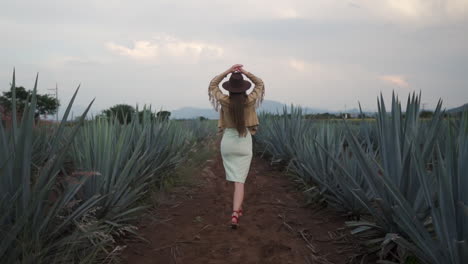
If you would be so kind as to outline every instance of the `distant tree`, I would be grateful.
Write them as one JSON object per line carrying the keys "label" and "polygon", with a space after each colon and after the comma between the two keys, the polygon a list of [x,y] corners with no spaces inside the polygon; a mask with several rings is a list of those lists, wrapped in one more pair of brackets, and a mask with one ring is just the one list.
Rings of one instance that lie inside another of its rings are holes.
{"label": "distant tree", "polygon": [[121,124],[127,123],[131,122],[133,114],[135,113],[135,108],[129,105],[125,104],[118,104],[108,108],[110,109],[103,110],[103,114],[105,114],[106,115],[108,119],[112,119],[113,117],[117,117],[117,118]]}
{"label": "distant tree", "polygon": [[169,111],[158,111],[156,115],[158,119],[162,121],[166,121],[170,119],[169,118],[171,114]]}
{"label": "distant tree", "polygon": [[421,117],[419,118],[432,118],[434,113],[432,111],[424,110],[422,111],[421,111],[419,116]]}
{"label": "distant tree", "polygon": [[198,118],[200,121],[209,120],[207,118],[203,116],[199,116]]}
{"label": "distant tree", "polygon": [[138,112],[139,119],[140,121],[143,120],[144,116],[149,116],[150,121],[151,120],[155,120],[156,116],[155,115],[152,111],[148,109],[144,109],[144,110]]}
{"label": "distant tree", "polygon": [[[55,98],[49,95],[36,94],[37,102],[35,117],[37,118],[41,115],[51,115],[56,113],[61,103]],[[21,86],[15,88],[16,102],[16,111],[22,113],[24,108],[30,99],[32,95],[32,90],[27,90]],[[0,98],[0,103],[6,111],[11,112],[12,110],[12,90],[7,92],[3,92],[3,94]]]}
{"label": "distant tree", "polygon": [[94,117],[94,119],[101,119],[108,120],[108,116],[103,112],[105,111],[101,111],[101,113],[96,114]]}
{"label": "distant tree", "polygon": [[367,114],[363,113],[359,113],[357,116],[357,118],[362,119],[369,118],[369,116]]}
{"label": "distant tree", "polygon": [[306,115],[306,118],[313,119],[321,119],[319,120],[326,119],[336,119],[341,118],[341,116],[329,113],[321,113],[317,114],[310,114]]}

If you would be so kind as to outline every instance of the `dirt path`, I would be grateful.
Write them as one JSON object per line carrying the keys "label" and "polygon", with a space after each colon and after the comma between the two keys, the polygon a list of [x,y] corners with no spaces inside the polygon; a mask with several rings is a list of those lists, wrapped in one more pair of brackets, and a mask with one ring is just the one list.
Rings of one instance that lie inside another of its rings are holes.
{"label": "dirt path", "polygon": [[174,188],[161,202],[151,219],[144,219],[139,230],[150,243],[135,242],[130,243],[123,253],[123,259],[128,263],[160,263],[164,264],[177,263],[203,264],[230,263],[345,263],[347,253],[340,253],[343,246],[333,242],[334,231],[343,226],[344,219],[327,210],[315,213],[309,208],[302,207],[304,199],[289,180],[279,172],[272,169],[267,162],[257,157],[254,157],[246,184],[246,199],[244,203],[244,215],[240,220],[239,230],[230,230],[230,221],[232,197],[232,185],[226,181],[219,149],[215,158],[207,161],[199,172],[193,175],[196,185]]}

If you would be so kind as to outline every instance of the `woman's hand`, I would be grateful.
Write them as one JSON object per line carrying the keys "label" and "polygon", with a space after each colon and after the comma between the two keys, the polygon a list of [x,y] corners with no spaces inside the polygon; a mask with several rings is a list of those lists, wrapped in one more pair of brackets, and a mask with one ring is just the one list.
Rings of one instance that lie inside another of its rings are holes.
{"label": "woman's hand", "polygon": [[[232,67],[235,67],[235,73],[236,72],[240,72],[244,74],[245,74],[249,73],[243,68],[243,65],[239,64],[237,64]],[[234,66],[238,66],[236,67]]]}
{"label": "woman's hand", "polygon": [[239,70],[238,71],[244,74],[245,74],[249,73],[243,68],[241,67],[237,69]]}
{"label": "woman's hand", "polygon": [[246,74],[247,72],[244,68],[243,70],[243,65],[241,64],[235,64],[232,66],[223,73],[221,73],[225,76],[231,73],[238,72],[240,72]]}
{"label": "woman's hand", "polygon": [[238,71],[241,71],[241,68],[244,66],[241,64],[234,64],[234,65],[230,67],[227,71],[230,73]]}

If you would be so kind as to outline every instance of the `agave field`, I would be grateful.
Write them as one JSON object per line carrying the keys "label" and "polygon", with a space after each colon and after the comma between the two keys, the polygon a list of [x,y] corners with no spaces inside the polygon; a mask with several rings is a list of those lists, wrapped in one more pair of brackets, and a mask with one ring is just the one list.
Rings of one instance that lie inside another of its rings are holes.
{"label": "agave field", "polygon": [[[359,122],[335,121],[318,121],[306,119],[300,108],[291,107],[278,115],[260,114],[261,127],[255,137],[256,147],[274,162],[285,165],[287,169],[304,188],[306,194],[313,203],[334,208],[347,217],[347,229],[368,255],[380,257],[380,263],[408,263],[463,264],[468,262],[468,113],[460,118],[446,118],[440,102],[431,120],[419,119],[421,95],[413,95],[408,97],[405,111],[396,95],[392,97],[391,109],[387,109],[381,96],[378,101],[378,112],[375,120],[363,120]],[[149,115],[135,116],[130,123],[122,124],[115,119],[85,119],[92,102],[77,122],[69,123],[67,119],[79,88],[72,97],[61,122],[55,125],[34,126],[37,84],[37,77],[32,96],[19,120],[13,110],[11,128],[0,127],[0,263],[99,263],[112,262],[121,249],[120,237],[139,233],[133,223],[151,205],[147,198],[152,189],[162,187],[166,177],[171,177],[171,170],[186,160],[189,153],[197,149],[202,141],[216,132],[216,122],[195,120],[181,121],[152,119]],[[11,87],[15,87],[14,73]],[[15,110],[15,94],[12,88]]]}
{"label": "agave field", "polygon": [[[110,262],[121,248],[118,242],[120,235],[137,234],[133,222],[149,205],[145,199],[152,187],[160,186],[165,177],[169,177],[171,170],[186,159],[188,153],[197,147],[198,143],[216,130],[213,122],[199,121],[158,121],[144,115],[140,121],[137,114],[129,124],[121,124],[115,120],[106,120],[100,119],[84,120],[92,101],[79,120],[70,125],[67,120],[78,90],[74,94],[66,110],[62,121],[58,125],[43,127],[34,127],[34,116],[36,105],[37,77],[30,103],[25,108],[20,121],[14,110],[11,128],[7,129],[0,123],[0,263],[99,263]],[[13,90],[13,109],[16,109],[14,89]],[[15,86],[15,77],[13,73],[12,89]]]}
{"label": "agave field", "polygon": [[349,122],[328,122],[307,120],[303,116],[300,108],[285,109],[282,115],[261,114],[260,121],[262,126],[256,137],[257,146],[275,162],[283,163],[304,187],[309,197],[316,202],[332,207],[348,216],[347,226],[354,237],[361,243],[367,253],[379,256],[381,263],[414,263],[459,264],[468,263],[468,113],[463,114],[462,118],[444,118],[441,102],[437,107],[433,118],[429,120],[419,120],[420,101],[421,95],[409,95],[405,112],[395,94],[392,99],[391,109],[387,110],[382,95],[378,101],[378,111],[375,121]]}

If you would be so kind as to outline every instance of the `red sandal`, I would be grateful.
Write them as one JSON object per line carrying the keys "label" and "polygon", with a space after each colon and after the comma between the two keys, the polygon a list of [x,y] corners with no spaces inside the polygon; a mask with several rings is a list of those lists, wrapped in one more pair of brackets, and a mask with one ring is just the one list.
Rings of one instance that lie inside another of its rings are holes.
{"label": "red sandal", "polygon": [[234,209],[233,213],[237,213],[238,216],[234,215],[231,216],[231,228],[233,229],[237,229],[237,228],[239,224],[239,218],[241,215],[241,210],[235,211]]}

